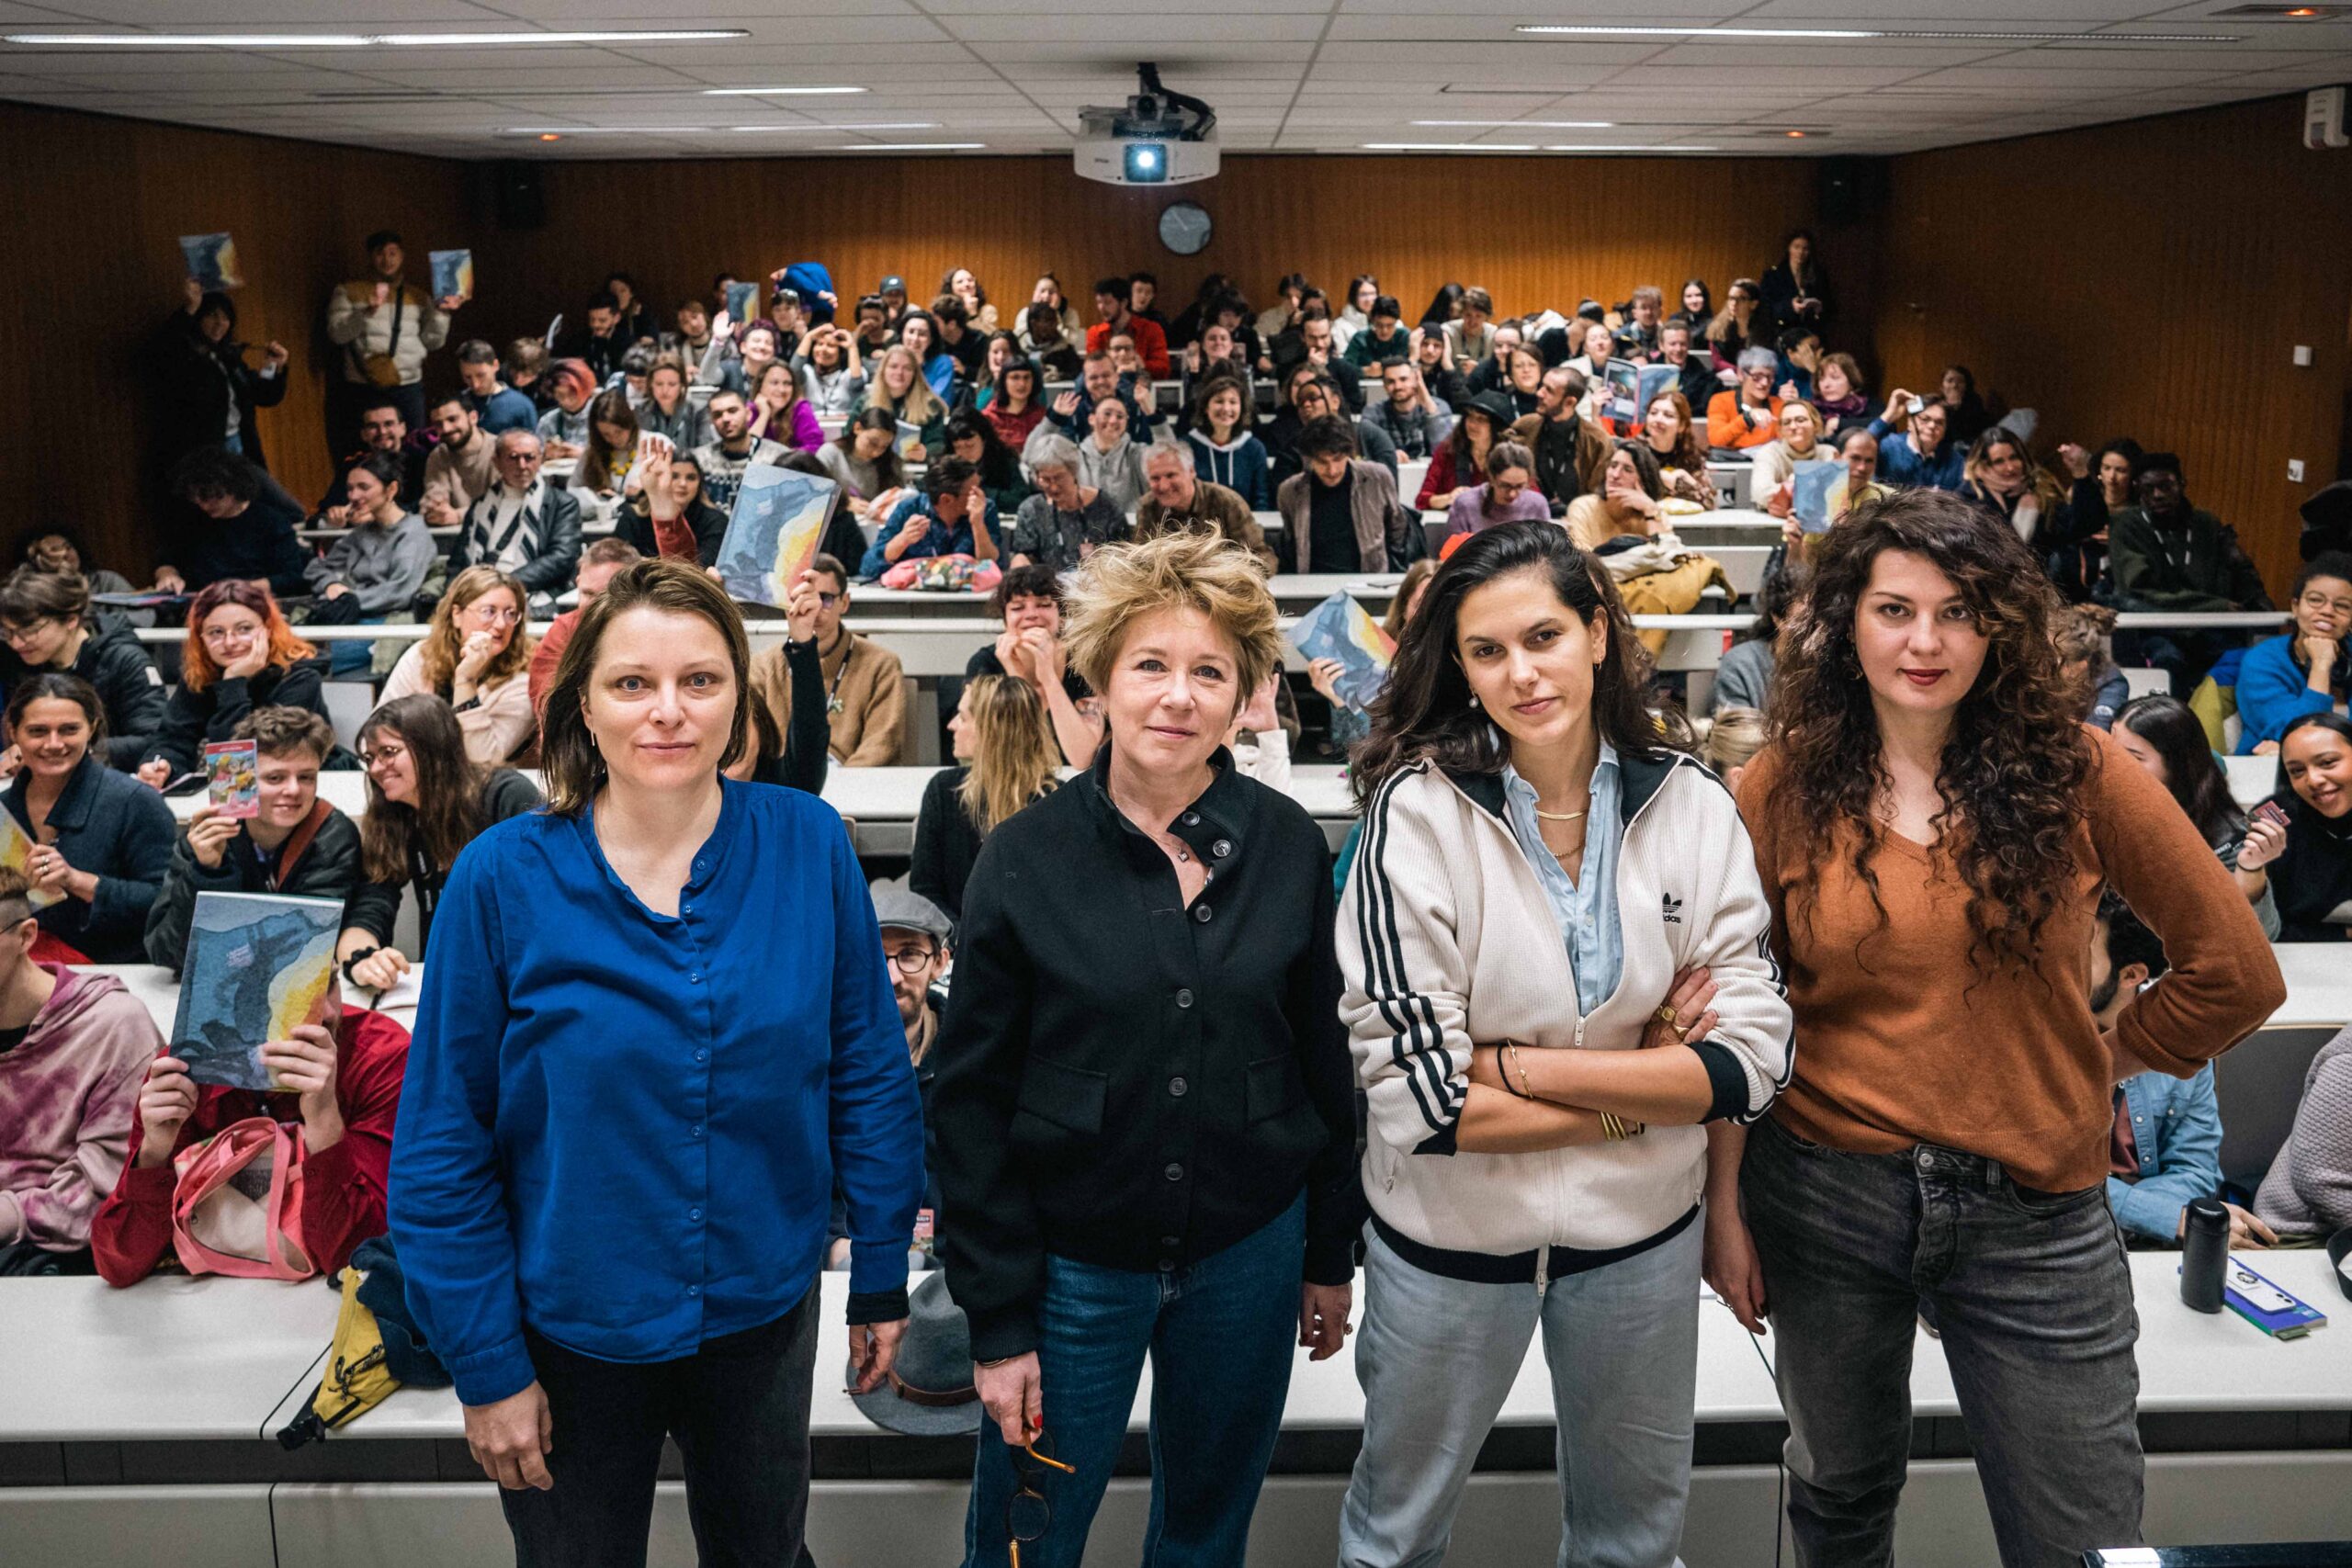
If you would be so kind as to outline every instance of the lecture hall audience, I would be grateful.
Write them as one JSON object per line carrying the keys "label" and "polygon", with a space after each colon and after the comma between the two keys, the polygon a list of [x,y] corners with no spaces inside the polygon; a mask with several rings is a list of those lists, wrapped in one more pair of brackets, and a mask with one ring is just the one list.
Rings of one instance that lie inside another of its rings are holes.
{"label": "lecture hall audience", "polygon": [[14,683],[9,691],[4,717],[21,763],[5,791],[6,807],[32,843],[24,867],[40,907],[36,915],[43,932],[89,963],[130,963],[143,955],[140,935],[167,864],[177,826],[156,789],[104,763],[105,713],[97,694],[80,677],[48,671]]}
{"label": "lecture hall audience", "polygon": [[[110,766],[128,770],[137,762],[165,716],[164,679],[130,626],[93,616],[90,582],[76,570],[44,570],[28,564],[14,570],[0,585],[0,694],[39,672],[70,673],[89,683],[104,704],[108,736],[102,751]],[[12,773],[21,761],[13,755],[0,757],[0,767]]]}
{"label": "lecture hall audience", "polygon": [[205,745],[232,739],[235,728],[258,707],[296,706],[325,716],[322,686],[328,662],[288,625],[272,593],[242,581],[229,580],[208,586],[189,605],[179,678],[140,762],[138,777],[159,791],[175,778],[201,769]]}

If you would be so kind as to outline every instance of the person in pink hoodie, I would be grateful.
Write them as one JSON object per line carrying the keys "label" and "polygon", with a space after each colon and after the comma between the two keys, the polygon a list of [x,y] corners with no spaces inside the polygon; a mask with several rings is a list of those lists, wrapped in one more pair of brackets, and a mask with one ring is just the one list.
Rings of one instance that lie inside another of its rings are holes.
{"label": "person in pink hoodie", "polygon": [[95,1215],[122,1171],[146,1066],[163,1043],[148,1010],[115,977],[34,961],[29,953],[39,933],[21,873],[0,867],[0,1275],[92,1274],[90,1238]]}

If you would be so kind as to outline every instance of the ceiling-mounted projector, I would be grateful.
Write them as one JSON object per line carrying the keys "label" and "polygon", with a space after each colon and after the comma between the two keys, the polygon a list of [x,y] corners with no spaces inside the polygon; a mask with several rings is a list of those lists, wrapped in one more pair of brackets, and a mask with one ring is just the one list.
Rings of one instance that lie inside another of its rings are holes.
{"label": "ceiling-mounted projector", "polygon": [[1214,176],[1220,169],[1215,111],[1201,100],[1163,88],[1155,64],[1138,64],[1139,91],[1123,107],[1091,107],[1079,110],[1081,130],[1074,148],[1074,170],[1080,177],[1115,185],[1167,185],[1189,183]]}

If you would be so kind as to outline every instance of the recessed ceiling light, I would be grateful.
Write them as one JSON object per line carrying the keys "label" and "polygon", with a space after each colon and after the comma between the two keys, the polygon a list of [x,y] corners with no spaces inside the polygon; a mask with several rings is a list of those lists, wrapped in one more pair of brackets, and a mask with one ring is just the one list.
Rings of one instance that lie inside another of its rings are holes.
{"label": "recessed ceiling light", "polygon": [[1529,152],[1535,151],[1533,144],[1490,144],[1454,142],[1389,142],[1362,144],[1363,150],[1392,152],[1419,152],[1478,153]]}
{"label": "recessed ceiling light", "polygon": [[1536,129],[1614,129],[1614,122],[1593,121],[1501,119],[1418,119],[1409,123],[1418,128],[1515,128]]}
{"label": "recessed ceiling light", "polygon": [[703,90],[705,96],[833,96],[862,94],[869,91],[865,87],[855,85],[816,85],[812,86],[773,86],[714,88]]}
{"label": "recessed ceiling light", "polygon": [[1549,36],[1662,37],[1703,39],[1715,38],[1922,40],[1980,40],[2041,42],[2113,42],[2219,43],[2238,41],[2237,35],[2154,33],[1960,30],[1895,30],[1688,26],[1629,26],[1531,24],[1514,27],[1520,34]]}
{"label": "recessed ceiling light", "polygon": [[938,152],[984,149],[987,144],[977,142],[936,142],[933,143],[886,143],[848,145],[831,150],[841,152]]}
{"label": "recessed ceiling light", "polygon": [[2303,21],[2337,18],[2352,11],[2352,6],[2342,5],[2302,5],[2248,4],[2233,6],[2216,13],[2216,17],[2239,17],[2255,20],[2285,21]]}
{"label": "recessed ceiling light", "polygon": [[554,132],[543,132],[538,134],[538,140],[544,142],[549,142],[561,140],[561,134]]}
{"label": "recessed ceiling light", "polygon": [[1784,136],[1791,139],[1804,139],[1809,133],[1804,130],[1792,129],[1783,132]]}
{"label": "recessed ceiling light", "polygon": [[615,42],[635,43],[734,39],[751,36],[746,28],[701,29],[488,32],[443,31],[407,33],[12,33],[0,36],[0,41],[24,45],[78,47],[279,49],[395,47],[537,46]]}

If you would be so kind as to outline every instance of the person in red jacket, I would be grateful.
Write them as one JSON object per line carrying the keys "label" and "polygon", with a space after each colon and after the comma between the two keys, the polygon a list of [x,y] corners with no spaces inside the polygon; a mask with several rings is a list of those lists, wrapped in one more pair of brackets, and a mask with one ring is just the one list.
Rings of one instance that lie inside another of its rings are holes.
{"label": "person in red jacket", "polygon": [[1163,379],[1172,374],[1165,331],[1149,319],[1134,315],[1130,308],[1129,280],[1123,276],[1108,276],[1095,285],[1095,306],[1100,321],[1089,329],[1086,343],[1088,355],[1107,352],[1113,333],[1132,332],[1137,351],[1151,377]]}
{"label": "person in red jacket", "polygon": [[330,1276],[342,1269],[361,1242],[386,1234],[387,1174],[409,1043],[409,1032],[384,1013],[342,1006],[339,984],[332,979],[313,1018],[338,1015],[341,1024],[331,1033],[321,1022],[296,1024],[289,1039],[263,1044],[260,1057],[286,1089],[266,1093],[192,1082],[185,1064],[166,1053],[150,1064],[130,1134],[128,1159],[113,1192],[99,1209],[90,1236],[97,1272],[113,1286],[128,1286],[149,1275],[173,1248],[172,1201],[175,1184],[175,1154],[244,1119],[264,1115],[300,1128],[303,1142],[302,1236],[312,1262]]}

